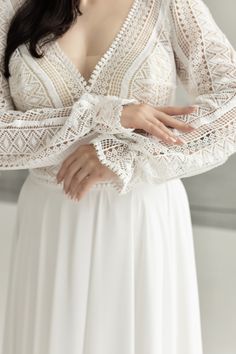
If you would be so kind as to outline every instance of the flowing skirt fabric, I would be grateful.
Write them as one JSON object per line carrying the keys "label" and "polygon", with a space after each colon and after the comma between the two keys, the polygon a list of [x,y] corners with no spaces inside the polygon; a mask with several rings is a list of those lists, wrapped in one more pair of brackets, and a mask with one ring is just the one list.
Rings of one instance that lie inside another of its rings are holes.
{"label": "flowing skirt fabric", "polygon": [[18,201],[18,210],[13,239],[4,330],[3,354],[202,354],[202,344],[199,302],[191,219],[187,194],[181,180],[177,179],[160,184],[141,183],[128,193],[120,196],[110,184],[96,184],[79,202],[70,199],[61,188],[40,182],[29,174],[21,190]]}

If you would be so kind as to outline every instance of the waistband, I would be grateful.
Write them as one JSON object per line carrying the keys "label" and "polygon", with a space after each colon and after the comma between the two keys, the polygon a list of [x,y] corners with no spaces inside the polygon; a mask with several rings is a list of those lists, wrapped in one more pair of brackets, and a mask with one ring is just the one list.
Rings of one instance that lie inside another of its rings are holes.
{"label": "waistband", "polygon": [[[55,180],[56,179],[51,179],[46,177],[37,175],[31,170],[29,170],[29,173],[27,178],[31,181],[40,185],[48,187],[54,189],[59,190],[63,190],[63,183],[62,181],[59,185]],[[114,183],[113,183],[110,181],[101,181],[99,182],[98,182],[91,187],[91,189],[98,189],[106,187],[110,187],[114,189]]]}

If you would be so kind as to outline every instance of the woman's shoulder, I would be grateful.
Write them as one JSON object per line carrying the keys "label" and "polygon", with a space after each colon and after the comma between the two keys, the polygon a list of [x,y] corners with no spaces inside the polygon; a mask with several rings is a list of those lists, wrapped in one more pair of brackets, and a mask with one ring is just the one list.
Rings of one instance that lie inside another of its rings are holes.
{"label": "woman's shoulder", "polygon": [[4,52],[5,48],[6,37],[11,20],[18,8],[23,4],[25,0],[0,0],[0,67],[2,63],[2,53]]}
{"label": "woman's shoulder", "polygon": [[6,6],[14,8],[17,8],[24,4],[24,2],[27,0],[0,0],[0,3]]}
{"label": "woman's shoulder", "polygon": [[2,38],[5,33],[6,32],[10,22],[15,13],[18,9],[20,7],[24,4],[25,0],[0,0],[0,37]]}
{"label": "woman's shoulder", "polygon": [[5,16],[11,14],[13,15],[17,9],[23,5],[25,1],[26,0],[0,0],[0,12],[1,16]]}

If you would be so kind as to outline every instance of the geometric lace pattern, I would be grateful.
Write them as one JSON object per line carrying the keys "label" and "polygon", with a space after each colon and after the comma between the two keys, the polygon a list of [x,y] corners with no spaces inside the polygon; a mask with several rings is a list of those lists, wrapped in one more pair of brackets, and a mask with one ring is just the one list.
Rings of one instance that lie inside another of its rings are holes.
{"label": "geometric lace pattern", "polygon": [[[174,178],[181,178],[199,174],[222,164],[236,151],[236,52],[214,20],[209,10],[202,0],[135,0],[125,21],[107,51],[95,67],[90,79],[87,83],[75,67],[54,41],[44,47],[45,55],[42,59],[34,59],[29,55],[26,44],[22,45],[14,52],[10,62],[11,77],[7,81],[2,74],[3,56],[7,31],[11,18],[21,2],[17,0],[4,0],[0,10],[0,169],[19,169],[28,168],[40,178],[50,183],[56,183],[55,175],[65,157],[79,144],[84,142],[93,144],[101,162],[115,172],[118,178],[110,182],[119,194],[126,193],[140,182],[161,183]],[[141,134],[121,126],[120,118],[124,104],[144,102],[155,106],[171,105],[174,101],[177,79],[182,82],[188,94],[192,97],[197,110],[191,114],[175,117],[197,128],[193,132],[185,133],[172,129],[174,133],[184,139],[184,145],[169,145],[148,134]]]}

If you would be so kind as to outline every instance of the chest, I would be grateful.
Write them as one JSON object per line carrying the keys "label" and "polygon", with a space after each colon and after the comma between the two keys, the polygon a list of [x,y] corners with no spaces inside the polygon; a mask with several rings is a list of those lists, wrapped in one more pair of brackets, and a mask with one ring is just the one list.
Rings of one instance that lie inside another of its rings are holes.
{"label": "chest", "polygon": [[92,71],[96,64],[109,47],[127,17],[135,0],[100,0],[91,5],[86,4],[82,1],[80,5],[80,10],[82,11],[82,15],[77,17],[76,21],[66,33],[57,40],[58,44],[78,69],[87,82],[91,75]]}
{"label": "chest", "polygon": [[[156,105],[170,104],[173,99],[176,83],[176,75],[174,54],[172,48],[167,18],[168,6],[168,0],[134,0],[125,9],[122,19],[120,13],[113,27],[113,32],[105,37],[105,33],[111,24],[110,19],[103,25],[99,25],[100,21],[93,23],[92,16],[84,26],[73,27],[59,40],[48,43],[44,48],[44,57],[37,59],[33,58],[25,45],[21,45],[12,57],[10,63],[11,76],[9,81],[10,91],[16,107],[21,110],[43,107],[58,107],[72,105],[85,92],[104,95],[113,95],[126,98],[135,98],[140,101]],[[92,36],[98,30],[99,35]],[[115,20],[114,13],[112,19]]]}

